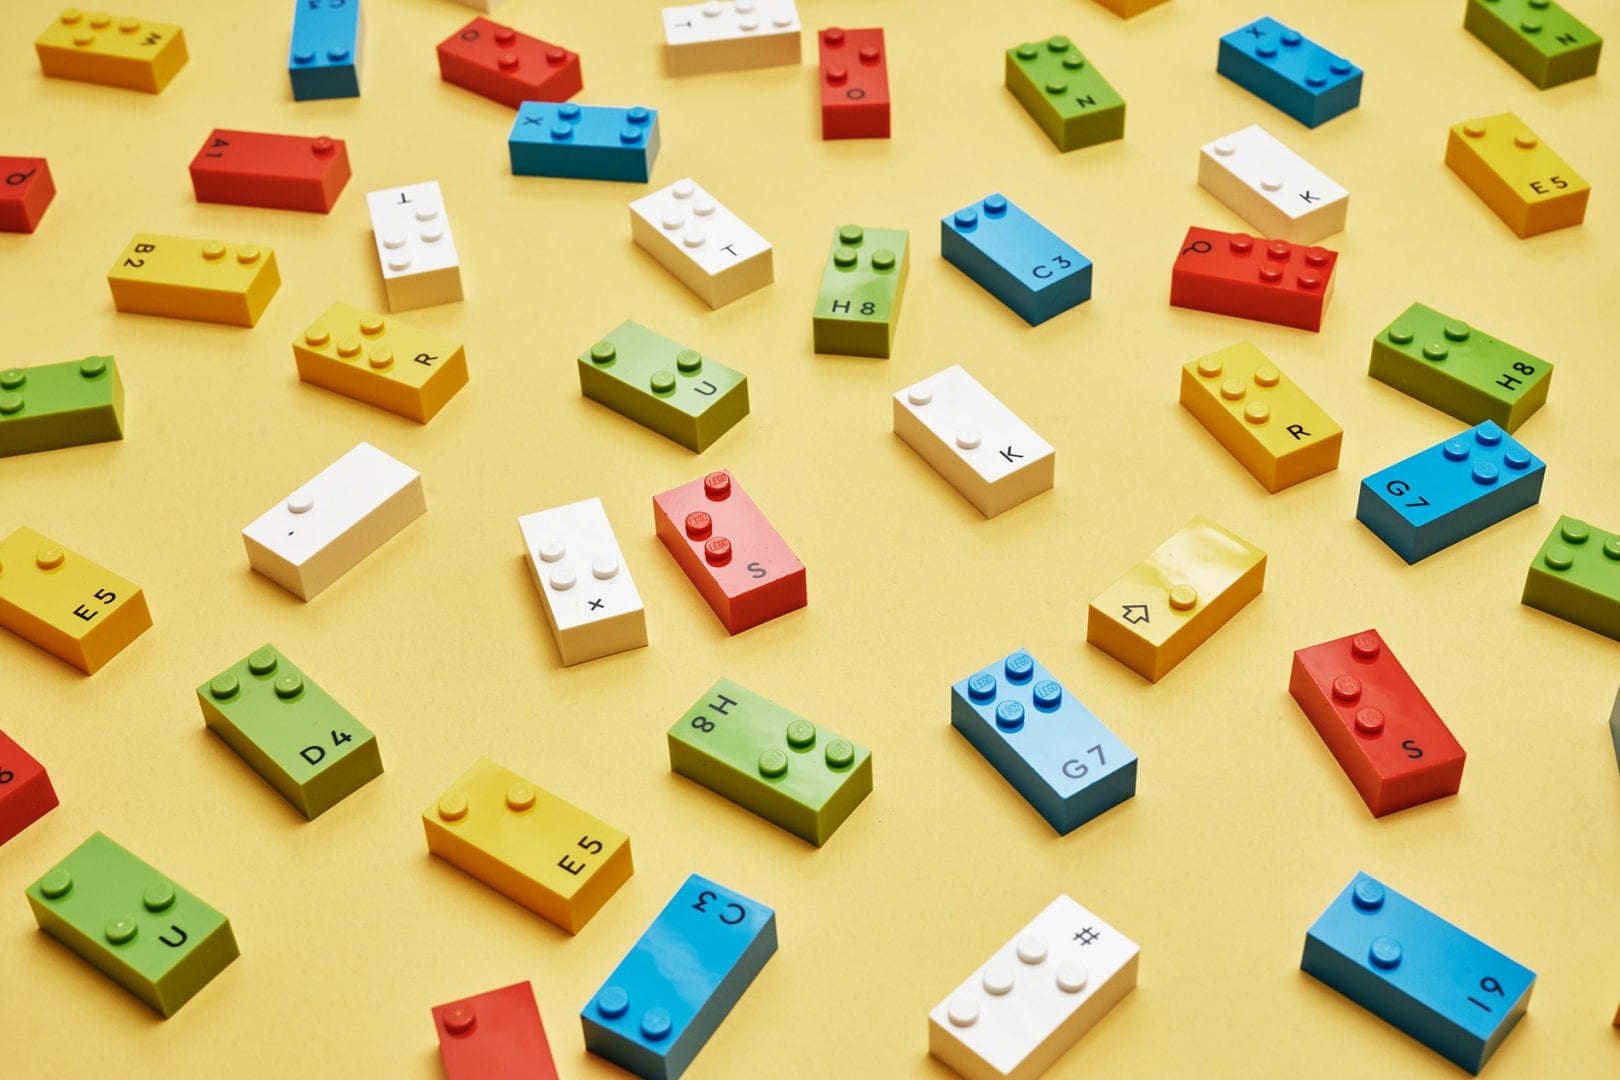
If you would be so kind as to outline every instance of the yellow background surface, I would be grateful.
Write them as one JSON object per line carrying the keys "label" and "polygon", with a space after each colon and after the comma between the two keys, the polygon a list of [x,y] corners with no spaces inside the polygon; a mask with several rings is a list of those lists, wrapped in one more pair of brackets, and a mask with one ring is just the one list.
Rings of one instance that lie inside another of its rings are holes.
{"label": "yellow background surface", "polygon": [[[362,99],[293,104],[285,71],[289,1],[163,0],[141,14],[183,24],[193,59],[160,97],[41,78],[30,44],[58,5],[10,0],[0,52],[0,145],[49,158],[59,193],[35,236],[0,235],[0,315],[9,363],[115,353],[129,389],[125,441],[0,461],[0,531],[26,523],[145,587],[156,626],[93,679],[0,634],[0,723],[48,766],[64,805],[0,850],[0,1072],[8,1076],[436,1077],[431,1005],[528,978],[564,1076],[616,1075],[583,1051],[577,1012],[688,873],[699,871],[776,908],[782,946],[697,1060],[693,1077],[943,1077],[926,1053],[926,1012],[1061,890],[1141,943],[1141,985],[1052,1071],[1055,1076],[1449,1076],[1453,1066],[1297,970],[1306,926],[1362,868],[1538,972],[1529,1014],[1487,1069],[1493,1077],[1611,1076],[1620,1070],[1616,767],[1605,724],[1620,672],[1620,645],[1518,605],[1526,566],[1561,511],[1620,529],[1614,291],[1620,272],[1614,56],[1598,77],[1540,92],[1461,28],[1462,1],[1179,0],[1128,23],[1083,0],[952,3],[803,0],[805,25],[885,25],[895,106],[892,141],[821,142],[813,37],[803,66],[672,81],[663,74],[658,2],[511,0],[500,18],[584,55],[585,102],[658,106],[664,144],[653,185],[692,175],[775,244],[776,284],[714,313],[630,243],[626,205],[647,186],[511,177],[505,147],[513,112],[438,79],[433,47],[474,13],[446,0],[368,0]],[[1518,435],[1549,463],[1543,504],[1411,568],[1352,519],[1359,479],[1463,427],[1365,376],[1371,337],[1415,299],[1556,363],[1550,402]],[[1186,226],[1245,227],[1194,182],[1199,144],[1257,121],[1353,192],[1335,295],[1320,335],[1169,308],[1169,270]],[[426,428],[297,381],[289,343],[335,299],[384,307],[363,193],[435,177],[444,184],[468,299],[403,317],[466,341],[472,383]],[[34,928],[22,889],[99,828],[230,916],[243,956],[167,1023]],[[629,832],[638,872],[575,939],[427,854],[419,813],[482,753]],[[669,772],[663,732],[721,674],[874,749],[876,791],[819,852]],[[1470,754],[1459,796],[1374,821],[1286,691],[1291,650],[1373,626],[1383,634]],[[1141,756],[1137,798],[1062,839],[948,726],[949,683],[1019,647],[1028,647]],[[379,734],[386,775],[309,824],[204,728],[192,688],[270,640]],[[1086,601],[1200,511],[1270,553],[1266,592],[1156,687],[1083,642]],[[309,605],[248,570],[239,529],[363,438],[423,471],[430,512]],[[653,537],[651,495],[729,465],[809,567],[810,607],[733,640]],[[987,522],[890,433],[891,392],[958,361],[1059,449],[1057,489]],[[1251,338],[1347,430],[1339,471],[1271,497],[1175,402],[1181,363]],[[648,608],[649,649],[562,670],[521,559],[517,515],[600,495]],[[748,373],[754,412],[700,458],[579,397],[574,356],[627,316]],[[137,230],[273,245],[285,283],[255,330],[115,314],[104,273]],[[938,218],[999,189],[1096,261],[1094,298],[1033,330],[938,257]],[[1441,164],[1449,125],[1513,109],[1593,184],[1586,225],[1521,242]],[[195,203],[185,167],[213,126],[345,137],[356,174],[329,217]],[[849,222],[911,229],[913,267],[892,361],[812,356],[811,309],[834,227]],[[1218,36],[1267,11],[1367,69],[1361,108],[1310,132],[1213,73]],[[1002,49],[1054,33],[1070,34],[1130,103],[1125,140],[1060,156],[1002,86]],[[1579,12],[1614,36],[1615,5],[1587,0]]]}

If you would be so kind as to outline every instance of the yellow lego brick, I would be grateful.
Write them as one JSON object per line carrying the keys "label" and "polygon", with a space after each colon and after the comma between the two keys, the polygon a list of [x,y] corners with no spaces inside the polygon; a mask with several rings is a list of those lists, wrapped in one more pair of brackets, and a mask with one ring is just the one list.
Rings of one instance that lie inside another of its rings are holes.
{"label": "yellow lego brick", "polygon": [[629,836],[486,758],[481,758],[422,814],[429,851],[572,934],[577,933],[633,873]]}
{"label": "yellow lego brick", "polygon": [[292,344],[300,379],[421,423],[429,422],[469,380],[463,344],[341,301],[334,304]]}
{"label": "yellow lego brick", "polygon": [[1454,125],[1448,136],[1445,163],[1521,238],[1582,223],[1591,187],[1513,113],[1503,113]]}
{"label": "yellow lego brick", "polygon": [[253,327],[280,285],[274,251],[266,247],[137,233],[107,275],[117,311]]}
{"label": "yellow lego brick", "polygon": [[1088,616],[1087,640],[1152,682],[1158,681],[1263,590],[1266,553],[1200,515],[1180,529],[1091,603]]}
{"label": "yellow lego brick", "polygon": [[162,91],[189,59],[182,29],[176,25],[68,8],[36,39],[35,46],[42,72],[48,76],[157,93]]}
{"label": "yellow lego brick", "polygon": [[58,545],[33,529],[21,526],[0,544],[0,625],[89,674],[93,674],[153,624],[142,590],[131,582]]}
{"label": "yellow lego brick", "polygon": [[1271,493],[1338,468],[1343,430],[1250,342],[1241,342],[1183,366],[1179,402]]}
{"label": "yellow lego brick", "polygon": [[1100,4],[1122,18],[1130,18],[1166,2],[1166,0],[1097,0]]}

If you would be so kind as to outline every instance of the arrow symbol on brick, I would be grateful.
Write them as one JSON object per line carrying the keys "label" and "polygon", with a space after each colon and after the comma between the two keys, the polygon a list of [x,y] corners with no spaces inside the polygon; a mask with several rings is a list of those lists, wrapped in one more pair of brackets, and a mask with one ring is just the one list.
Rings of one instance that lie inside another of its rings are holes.
{"label": "arrow symbol on brick", "polygon": [[1150,621],[1147,605],[1138,604],[1128,604],[1123,607],[1125,621],[1134,624],[1146,623]]}

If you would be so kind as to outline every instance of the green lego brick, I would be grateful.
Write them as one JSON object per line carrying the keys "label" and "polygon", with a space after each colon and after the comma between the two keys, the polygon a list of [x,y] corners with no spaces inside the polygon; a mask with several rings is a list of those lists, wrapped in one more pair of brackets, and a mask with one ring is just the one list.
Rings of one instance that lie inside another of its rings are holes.
{"label": "green lego brick", "polygon": [[817,727],[803,718],[723,677],[667,732],[671,769],[818,847],[823,845],[873,788],[870,750]]}
{"label": "green lego brick", "polygon": [[170,1017],[240,954],[228,918],[98,831],[25,891],[39,927],[165,1017]]}
{"label": "green lego brick", "polygon": [[1480,332],[1427,306],[1415,303],[1374,338],[1368,375],[1473,426],[1490,420],[1512,433],[1546,402],[1554,365]]}
{"label": "green lego brick", "polygon": [[746,376],[629,320],[625,322],[577,358],[582,395],[699,454],[749,413]]}
{"label": "green lego brick", "polygon": [[196,689],[206,725],[308,819],[313,819],[382,773],[383,768],[375,735],[273,647],[268,644]]}
{"label": "green lego brick", "polygon": [[1541,89],[1596,74],[1603,39],[1560,5],[1550,0],[1468,0],[1464,27]]}
{"label": "green lego brick", "polygon": [[1562,516],[1530,565],[1521,602],[1620,642],[1620,536],[1600,530],[1572,517]]}
{"label": "green lego brick", "polygon": [[1124,137],[1126,103],[1099,72],[1064,36],[1053,36],[1044,42],[1023,44],[1006,51],[1005,84],[1056,146],[1065,152]]}
{"label": "green lego brick", "polygon": [[838,227],[823,277],[813,317],[814,350],[819,353],[887,358],[891,355],[903,294],[909,271],[909,234],[906,230],[870,229],[852,225]]}
{"label": "green lego brick", "polygon": [[112,356],[90,356],[81,360],[0,371],[0,457],[123,439],[124,389]]}

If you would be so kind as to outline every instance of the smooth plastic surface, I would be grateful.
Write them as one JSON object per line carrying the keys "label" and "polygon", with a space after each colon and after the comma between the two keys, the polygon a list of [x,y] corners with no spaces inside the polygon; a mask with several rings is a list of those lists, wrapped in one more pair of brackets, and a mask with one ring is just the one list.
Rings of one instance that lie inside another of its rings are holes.
{"label": "smooth plastic surface", "polygon": [[525,101],[566,101],[583,89],[581,58],[577,53],[481,17],[472,20],[438,45],[437,54],[442,79],[516,110]]}
{"label": "smooth plastic surface", "polygon": [[1530,564],[1521,599],[1523,603],[1620,642],[1620,534],[1607,532],[1576,518],[1562,515]]}
{"label": "smooth plastic surface", "polygon": [[558,1080],[558,1075],[531,984],[526,981],[433,1007],[432,1013],[439,1042],[440,1055],[447,1080]]}
{"label": "smooth plastic surface", "polygon": [[814,349],[818,353],[888,358],[892,351],[904,292],[910,268],[909,231],[844,225],[835,228],[832,246],[822,278],[813,317]]}
{"label": "smooth plastic surface", "polygon": [[1264,16],[1220,38],[1217,61],[1217,72],[1306,126],[1312,129],[1360,105],[1363,73],[1359,67],[1272,18]]}
{"label": "smooth plastic surface", "polygon": [[1582,223],[1591,192],[1589,184],[1512,112],[1462,122],[1449,129],[1444,161],[1517,236],[1525,238]]}
{"label": "smooth plastic surface", "polygon": [[520,104],[508,141],[512,174],[646,183],[661,145],[657,110],[640,106],[618,107],[527,101]]}
{"label": "smooth plastic surface", "polygon": [[1092,261],[998,192],[941,219],[941,256],[1034,327],[1090,299],[1092,286]]}
{"label": "smooth plastic surface", "polygon": [[749,414],[748,378],[744,374],[628,319],[576,358],[582,395],[697,453],[702,453]]}
{"label": "smooth plastic surface", "polygon": [[1024,43],[1006,51],[1004,83],[1057,148],[1065,152],[1124,138],[1126,104],[1108,81],[1066,36],[1056,35],[1043,41]]}
{"label": "smooth plastic surface", "polygon": [[215,128],[191,162],[190,174],[197,201],[323,213],[329,213],[352,175],[345,142],[339,138],[282,135]]}
{"label": "smooth plastic surface", "polygon": [[0,542],[0,625],[88,674],[94,674],[153,625],[142,588],[24,525]]}
{"label": "smooth plastic surface", "polygon": [[115,359],[111,356],[90,356],[83,359],[0,371],[0,458],[123,439],[124,388]]}
{"label": "smooth plastic surface", "polygon": [[822,139],[889,138],[891,129],[889,81],[884,33],[881,28],[854,29],[828,28],[819,33]]}
{"label": "smooth plastic surface", "polygon": [[1256,124],[1210,142],[1200,149],[1198,184],[1263,235],[1297,244],[1314,244],[1345,229],[1349,202],[1349,192]]}
{"label": "smooth plastic surface", "polygon": [[1286,242],[1191,226],[1172,269],[1170,303],[1175,306],[1244,318],[1319,332],[1327,303],[1333,293],[1338,252],[1315,246],[1303,247]]}
{"label": "smooth plastic surface", "polygon": [[374,240],[390,310],[401,311],[459,301],[464,298],[459,259],[441,187],[436,180],[366,193]]}
{"label": "smooth plastic surface", "polygon": [[646,646],[648,637],[643,603],[600,499],[591,498],[518,517],[527,565],[563,664],[567,666]]}
{"label": "smooth plastic surface", "polygon": [[469,374],[463,344],[395,318],[337,301],[291,343],[300,380],[424,424],[433,419],[468,382]]}
{"label": "smooth plastic surface", "polygon": [[712,308],[720,308],[772,283],[774,279],[772,244],[688,176],[629,204],[631,235],[636,244]]}
{"label": "smooth plastic surface", "polygon": [[274,250],[254,244],[226,243],[210,240],[136,233],[108,272],[107,278],[116,309],[122,312],[252,327],[256,324],[281,284]]}

